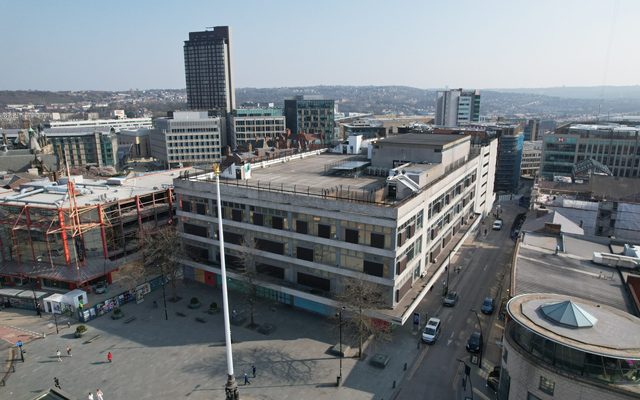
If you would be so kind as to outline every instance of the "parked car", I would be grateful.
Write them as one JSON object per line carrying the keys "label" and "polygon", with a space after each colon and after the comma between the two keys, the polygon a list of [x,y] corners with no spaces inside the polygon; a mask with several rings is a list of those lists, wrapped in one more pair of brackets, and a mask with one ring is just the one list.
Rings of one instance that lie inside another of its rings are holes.
{"label": "parked car", "polygon": [[458,300],[458,296],[457,292],[453,291],[449,291],[445,296],[443,299],[442,304],[445,306],[454,307]]}
{"label": "parked car", "polygon": [[472,353],[477,353],[481,351],[483,346],[483,342],[481,333],[477,331],[476,331],[471,334],[471,335],[468,340],[466,346],[467,351],[471,352]]}
{"label": "parked car", "polygon": [[101,294],[106,293],[107,289],[107,285],[105,281],[102,281],[97,283],[94,289],[94,292],[97,294]]}
{"label": "parked car", "polygon": [[427,323],[423,331],[422,336],[422,340],[426,343],[430,344],[435,343],[441,332],[441,320],[437,318],[430,318]]}
{"label": "parked car", "polygon": [[495,230],[501,230],[501,229],[503,225],[503,221],[500,219],[496,219],[498,220],[495,220],[492,226],[492,229]]}
{"label": "parked car", "polygon": [[493,298],[489,297],[486,297],[483,302],[483,303],[481,307],[481,312],[489,315],[493,313],[495,307],[495,303]]}

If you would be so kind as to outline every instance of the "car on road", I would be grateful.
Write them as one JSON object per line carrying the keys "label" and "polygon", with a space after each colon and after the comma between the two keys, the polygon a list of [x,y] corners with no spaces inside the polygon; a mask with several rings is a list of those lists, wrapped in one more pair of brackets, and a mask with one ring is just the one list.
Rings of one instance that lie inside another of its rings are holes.
{"label": "car on road", "polygon": [[107,285],[105,281],[101,281],[97,283],[94,289],[94,292],[97,294],[101,294],[106,293],[107,289]]}
{"label": "car on road", "polygon": [[428,321],[422,333],[422,339],[425,343],[430,344],[434,343],[440,335],[441,331],[441,320],[437,318],[433,317],[428,320]]}
{"label": "car on road", "polygon": [[471,352],[472,353],[477,353],[481,351],[483,346],[482,334],[480,332],[476,331],[471,334],[471,335],[468,340],[466,346],[467,351]]}
{"label": "car on road", "polygon": [[501,229],[503,225],[503,221],[500,219],[496,219],[498,220],[495,220],[492,226],[492,229],[495,230],[501,230]]}
{"label": "car on road", "polygon": [[483,303],[481,307],[481,312],[485,314],[489,315],[493,313],[495,307],[495,303],[494,299],[490,297],[486,297],[483,302]]}
{"label": "car on road", "polygon": [[456,304],[458,300],[458,296],[457,292],[453,291],[449,291],[444,297],[442,303],[445,306],[452,307]]}

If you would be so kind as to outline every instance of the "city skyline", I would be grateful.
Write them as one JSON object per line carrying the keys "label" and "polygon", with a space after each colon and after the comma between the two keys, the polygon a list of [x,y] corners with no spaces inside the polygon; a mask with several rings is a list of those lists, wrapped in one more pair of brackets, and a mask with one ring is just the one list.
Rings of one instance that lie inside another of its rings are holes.
{"label": "city skyline", "polygon": [[629,0],[611,1],[567,1],[559,5],[551,1],[506,3],[497,1],[481,2],[462,1],[452,4],[428,4],[417,1],[404,1],[399,3],[325,2],[320,13],[317,5],[283,2],[268,5],[252,1],[215,4],[197,1],[184,4],[118,1],[81,7],[75,2],[40,3],[32,2],[4,3],[0,9],[6,17],[0,34],[14,39],[4,43],[0,88],[7,90],[117,90],[185,87],[182,47],[186,33],[220,25],[230,26],[234,33],[235,86],[239,88],[326,85],[401,85],[422,88],[464,87],[481,89],[568,86],[631,85],[639,84],[634,72],[640,65],[640,57],[635,50],[634,38],[640,36],[640,29],[632,19],[640,10],[640,4]]}

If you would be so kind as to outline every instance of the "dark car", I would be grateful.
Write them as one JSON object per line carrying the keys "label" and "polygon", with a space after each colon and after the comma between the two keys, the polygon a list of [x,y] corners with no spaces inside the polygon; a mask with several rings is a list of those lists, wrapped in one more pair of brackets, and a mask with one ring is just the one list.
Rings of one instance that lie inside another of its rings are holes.
{"label": "dark car", "polygon": [[483,303],[481,307],[481,312],[489,315],[493,313],[495,307],[495,303],[493,298],[489,297],[486,297],[483,302]]}
{"label": "dark car", "polygon": [[458,296],[457,292],[453,291],[449,291],[445,296],[443,299],[442,304],[445,306],[454,307],[458,300]]}
{"label": "dark car", "polygon": [[467,342],[466,347],[467,351],[468,351],[472,353],[477,353],[481,351],[482,349],[483,344],[482,340],[482,336],[480,332],[477,331],[472,333]]}

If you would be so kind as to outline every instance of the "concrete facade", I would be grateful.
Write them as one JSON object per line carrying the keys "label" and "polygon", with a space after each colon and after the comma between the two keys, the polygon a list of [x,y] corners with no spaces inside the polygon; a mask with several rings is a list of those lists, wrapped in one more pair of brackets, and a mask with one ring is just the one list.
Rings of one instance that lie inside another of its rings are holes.
{"label": "concrete facade", "polygon": [[523,145],[521,166],[520,168],[521,172],[521,176],[528,177],[535,177],[539,172],[540,167],[541,163],[542,151],[542,141],[527,141],[525,140]]}
{"label": "concrete facade", "polygon": [[263,140],[270,141],[278,137],[286,134],[286,121],[281,109],[264,109],[257,108],[253,109],[240,109],[234,110],[231,122],[237,145],[245,145],[249,143],[255,144],[259,141]]}

